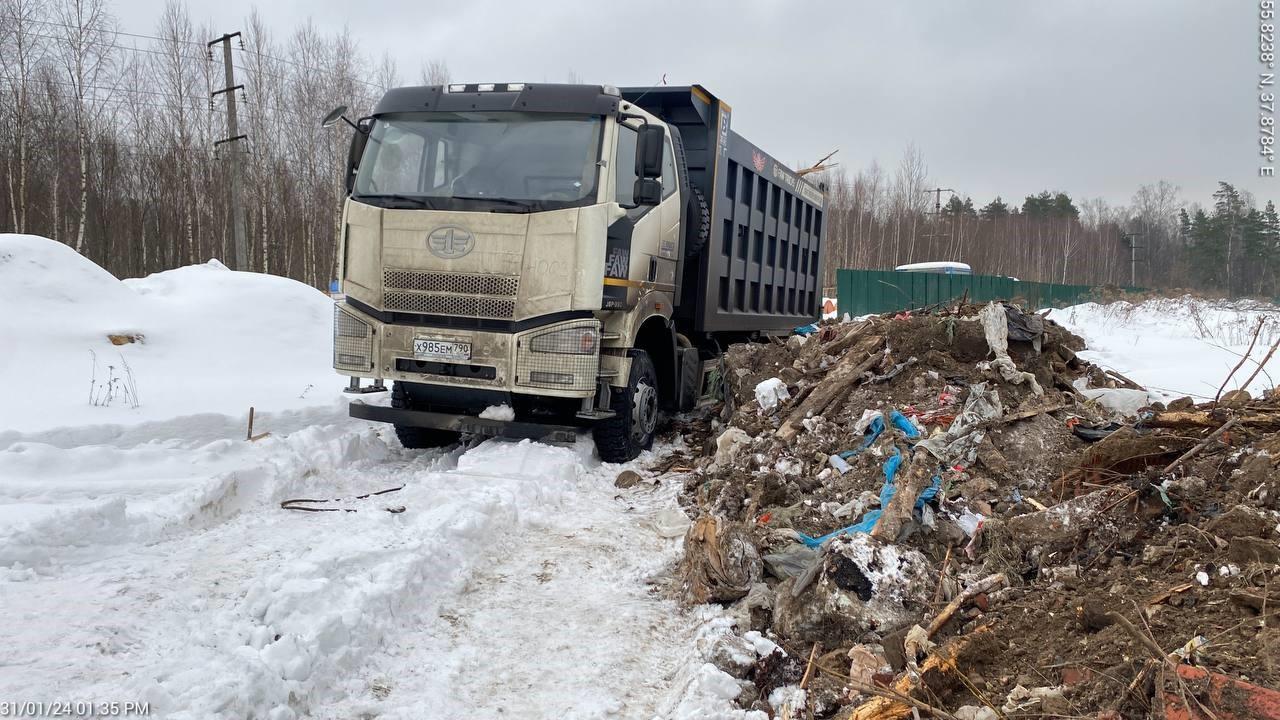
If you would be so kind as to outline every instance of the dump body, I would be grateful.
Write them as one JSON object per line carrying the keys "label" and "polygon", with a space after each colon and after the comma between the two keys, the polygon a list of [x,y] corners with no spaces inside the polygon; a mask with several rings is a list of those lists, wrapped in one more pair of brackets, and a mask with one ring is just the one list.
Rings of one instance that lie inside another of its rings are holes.
{"label": "dump body", "polygon": [[710,206],[711,236],[704,250],[684,267],[677,319],[693,331],[745,333],[785,331],[818,319],[824,230],[825,195],[822,189],[804,179],[731,129],[732,108],[697,85],[688,87],[623,88],[622,95],[675,127],[683,140],[689,182],[699,190]]}

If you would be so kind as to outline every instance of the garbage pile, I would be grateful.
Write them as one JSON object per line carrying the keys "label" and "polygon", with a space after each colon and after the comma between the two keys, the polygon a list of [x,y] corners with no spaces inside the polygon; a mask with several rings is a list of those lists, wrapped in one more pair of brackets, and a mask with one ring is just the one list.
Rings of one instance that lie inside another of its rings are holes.
{"label": "garbage pile", "polygon": [[741,680],[740,704],[778,718],[859,718],[945,717],[969,720],[1052,715],[1124,717],[1280,717],[1280,664],[1280,397],[1227,393],[1215,403],[1154,403],[1138,384],[1079,359],[1084,342],[1045,316],[995,302],[806,327],[788,339],[730,346],[724,359],[724,410],[707,426],[703,457],[688,461],[684,498],[691,520],[678,577],[687,603],[722,603],[735,620],[723,669]]}

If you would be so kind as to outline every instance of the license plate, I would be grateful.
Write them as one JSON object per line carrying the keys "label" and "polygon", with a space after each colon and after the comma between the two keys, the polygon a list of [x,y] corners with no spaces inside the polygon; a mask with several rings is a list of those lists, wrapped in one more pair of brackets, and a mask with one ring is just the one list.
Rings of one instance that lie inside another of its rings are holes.
{"label": "license plate", "polygon": [[468,360],[471,358],[472,347],[470,342],[464,342],[432,339],[428,338],[414,338],[414,354],[416,359]]}

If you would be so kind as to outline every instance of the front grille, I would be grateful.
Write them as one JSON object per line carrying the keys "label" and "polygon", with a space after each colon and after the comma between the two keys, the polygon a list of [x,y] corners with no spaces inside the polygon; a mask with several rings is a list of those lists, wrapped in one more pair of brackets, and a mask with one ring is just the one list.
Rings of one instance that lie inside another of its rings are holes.
{"label": "front grille", "polygon": [[464,294],[514,296],[518,293],[519,277],[480,274],[424,272],[384,268],[384,287],[389,289],[412,290],[428,292],[442,292]]}
{"label": "front grille", "polygon": [[480,274],[425,272],[384,268],[384,308],[388,310],[428,314],[468,316],[500,319],[513,317],[519,285],[519,277]]}
{"label": "front grille", "polygon": [[453,315],[490,318],[513,318],[515,309],[515,299],[406,292],[389,290],[384,293],[384,308],[388,310],[437,315]]}
{"label": "front grille", "polygon": [[334,335],[334,368],[352,371],[368,371],[372,369],[372,329],[369,325],[345,310],[339,305],[335,304]]}

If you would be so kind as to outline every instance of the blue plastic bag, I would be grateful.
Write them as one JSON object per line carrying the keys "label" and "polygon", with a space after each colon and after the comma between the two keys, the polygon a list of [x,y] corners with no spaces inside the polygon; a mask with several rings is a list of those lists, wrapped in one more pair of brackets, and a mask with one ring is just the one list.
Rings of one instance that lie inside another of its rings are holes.
{"label": "blue plastic bag", "polygon": [[[819,548],[832,538],[848,533],[870,533],[875,526],[885,507],[889,504],[896,492],[896,484],[895,479],[903,460],[901,454],[895,449],[894,454],[885,461],[883,468],[885,479],[880,492],[880,509],[868,511],[859,522],[816,538],[797,532],[798,539],[810,548]],[[914,512],[920,512],[925,505],[936,497],[941,488],[941,476],[935,473],[929,487],[923,490],[915,503]]]}

